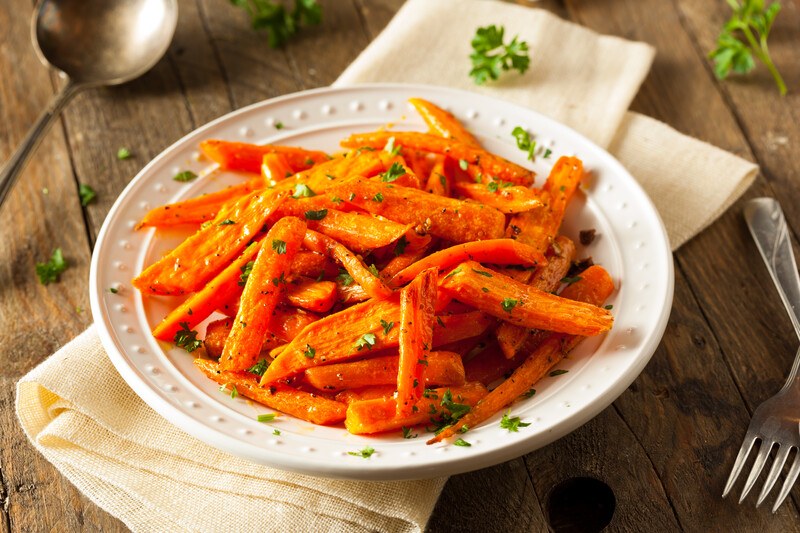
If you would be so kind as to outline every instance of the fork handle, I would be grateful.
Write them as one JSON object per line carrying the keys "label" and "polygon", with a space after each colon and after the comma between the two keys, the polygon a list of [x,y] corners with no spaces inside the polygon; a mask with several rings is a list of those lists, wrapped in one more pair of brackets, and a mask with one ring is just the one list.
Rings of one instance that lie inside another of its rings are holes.
{"label": "fork handle", "polygon": [[[774,198],[757,198],[748,202],[745,208],[745,217],[747,224],[792,321],[796,334],[800,339],[800,277],[793,252],[788,226],[779,203]],[[800,367],[800,352],[799,350],[784,390],[794,381]]]}

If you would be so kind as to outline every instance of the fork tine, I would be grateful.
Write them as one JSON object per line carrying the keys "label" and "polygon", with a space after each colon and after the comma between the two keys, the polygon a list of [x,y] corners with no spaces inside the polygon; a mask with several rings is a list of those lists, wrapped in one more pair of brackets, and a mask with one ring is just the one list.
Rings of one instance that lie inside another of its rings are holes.
{"label": "fork tine", "polygon": [[792,448],[790,445],[781,445],[778,443],[779,449],[764,485],[759,495],[756,505],[758,508],[771,490],[780,474]]}
{"label": "fork tine", "polygon": [[755,442],[755,437],[748,432],[745,436],[744,442],[743,442],[723,491],[722,497],[725,498],[730,491],[738,477]]}
{"label": "fork tine", "polygon": [[792,488],[800,472],[800,449],[797,450],[792,466],[777,497],[776,501],[772,508],[772,513],[775,513]]}
{"label": "fork tine", "polygon": [[745,486],[739,500],[739,504],[743,501],[755,483],[761,472],[764,466],[774,442],[773,440],[768,440],[770,441],[763,440],[757,457],[754,463],[751,471],[746,481]]}

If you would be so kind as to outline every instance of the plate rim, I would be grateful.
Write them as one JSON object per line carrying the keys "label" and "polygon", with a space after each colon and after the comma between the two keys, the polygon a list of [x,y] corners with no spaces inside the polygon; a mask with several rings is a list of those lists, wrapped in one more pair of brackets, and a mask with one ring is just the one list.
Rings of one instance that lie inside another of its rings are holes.
{"label": "plate rim", "polygon": [[[666,330],[674,296],[674,264],[668,236],[662,219],[648,195],[626,168],[609,152],[572,128],[539,112],[501,98],[437,85],[393,83],[372,83],[355,85],[324,87],[300,91],[266,99],[227,113],[189,132],[171,144],[148,162],[131,180],[119,195],[104,220],[93,250],[89,280],[91,308],[97,331],[106,353],[119,374],[141,399],[167,421],[194,437],[218,449],[263,465],[304,474],[345,479],[382,481],[429,478],[476,470],[515,458],[544,446],[579,428],[609,406],[641,373],[657,349]],[[364,90],[371,92],[384,90],[425,93],[454,93],[466,98],[493,100],[525,110],[557,129],[589,145],[606,159],[616,173],[625,177],[647,203],[647,211],[656,217],[667,260],[667,274],[664,304],[654,330],[640,350],[642,354],[596,398],[578,412],[562,419],[548,433],[544,443],[532,438],[521,438],[496,449],[490,449],[457,459],[443,457],[433,470],[429,465],[382,463],[376,467],[326,459],[303,458],[277,454],[235,438],[186,414],[156,393],[140,374],[140,370],[128,362],[103,320],[102,291],[98,282],[100,257],[110,228],[130,191],[156,166],[194,137],[225,122],[232,121],[261,107],[323,94],[345,93]]]}

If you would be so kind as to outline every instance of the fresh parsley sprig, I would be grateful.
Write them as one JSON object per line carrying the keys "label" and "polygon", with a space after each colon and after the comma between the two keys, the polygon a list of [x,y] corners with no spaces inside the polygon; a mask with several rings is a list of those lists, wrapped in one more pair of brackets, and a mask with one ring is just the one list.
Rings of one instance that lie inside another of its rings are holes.
{"label": "fresh parsley sprig", "polygon": [[295,0],[293,11],[289,11],[281,4],[268,0],[230,0],[232,4],[245,10],[248,14],[251,20],[252,27],[257,30],[266,30],[268,43],[271,48],[276,48],[282,46],[293,36],[297,33],[301,25],[316,25],[320,23],[322,18],[321,8],[315,0]]}
{"label": "fresh parsley sprig", "polygon": [[522,75],[528,68],[530,63],[527,43],[516,36],[507,44],[503,43],[505,27],[491,25],[478,28],[471,42],[474,51],[470,56],[472,63],[472,68],[469,74],[477,85],[483,85],[489,80],[497,80],[503,71],[516,70]]}
{"label": "fresh parsley sprig", "polygon": [[47,285],[50,283],[58,281],[60,274],[64,272],[68,266],[68,264],[64,258],[61,248],[56,248],[53,252],[49,261],[45,263],[36,263],[35,269],[40,281],[42,285]]}
{"label": "fresh parsley sprig", "polygon": [[714,72],[718,79],[726,79],[732,71],[743,75],[755,69],[754,56],[764,64],[773,77],[781,95],[785,95],[787,91],[786,85],[771,58],[767,43],[768,37],[776,16],[780,10],[780,4],[776,1],[765,7],[765,0],[727,0],[733,11],[731,17],[723,27],[717,41],[717,48],[709,53],[709,57],[715,61]]}

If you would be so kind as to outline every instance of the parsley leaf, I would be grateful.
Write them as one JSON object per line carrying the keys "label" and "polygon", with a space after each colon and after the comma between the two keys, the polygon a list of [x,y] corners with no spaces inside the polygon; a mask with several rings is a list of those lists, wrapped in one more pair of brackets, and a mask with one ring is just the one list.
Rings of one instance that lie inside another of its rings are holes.
{"label": "parsley leaf", "polygon": [[558,369],[551,371],[549,374],[550,377],[554,377],[557,376],[562,375],[568,372],[568,370],[561,369]]}
{"label": "parsley leaf", "polygon": [[254,374],[258,376],[263,376],[270,364],[265,359],[261,359],[255,364],[246,370],[248,372]]}
{"label": "parsley leaf", "polygon": [[397,240],[394,251],[394,255],[397,256],[402,255],[409,243],[404,234]]}
{"label": "parsley leaf", "polygon": [[376,277],[380,277],[380,273],[376,266],[374,264],[370,264],[368,268],[369,272],[374,276]]}
{"label": "parsley leaf", "polygon": [[374,195],[373,200],[377,202],[381,202],[384,200],[384,196],[383,195],[381,192],[379,192]]}
{"label": "parsley leaf", "polygon": [[517,147],[521,150],[527,152],[527,158],[532,161],[535,161],[536,141],[532,141],[530,134],[525,129],[520,126],[516,126],[512,131],[512,136],[515,136]]}
{"label": "parsley leaf", "polygon": [[306,358],[312,359],[315,357],[316,351],[311,345],[307,344],[306,345],[306,349],[303,353]]}
{"label": "parsley leaf", "polygon": [[293,194],[293,198],[312,197],[316,196],[316,194],[311,188],[304,184],[298,183],[295,187],[295,189]]}
{"label": "parsley leaf", "polygon": [[507,297],[501,302],[501,306],[504,311],[511,313],[514,307],[518,306],[519,300],[513,299]]}
{"label": "parsley leaf", "polygon": [[376,343],[376,335],[373,333],[364,333],[362,337],[357,340],[356,345],[357,350],[359,351],[366,348],[370,351]]}
{"label": "parsley leaf", "polygon": [[486,271],[478,270],[473,268],[472,271],[477,274],[485,277],[492,278],[493,276],[492,274]]}
{"label": "parsley leaf", "polygon": [[257,30],[266,30],[268,45],[272,48],[280,47],[296,34],[301,25],[316,25],[320,23],[322,15],[321,8],[315,0],[295,0],[295,7],[290,13],[282,5],[268,0],[230,0],[232,4],[245,10],[251,19],[252,27]]}
{"label": "parsley leaf", "polygon": [[354,280],[350,274],[344,269],[340,269],[340,271],[336,279],[345,287],[349,286],[354,283]]}
{"label": "parsley leaf", "polygon": [[573,277],[565,277],[560,280],[562,284],[563,283],[570,285],[577,282],[582,280],[583,278],[579,276],[575,276]]}
{"label": "parsley leaf", "polygon": [[278,414],[274,413],[269,413],[267,414],[259,414],[257,417],[257,421],[265,423],[274,421]]}
{"label": "parsley leaf", "polygon": [[393,328],[394,324],[394,322],[388,322],[382,319],[381,318],[380,323],[383,328],[385,336],[386,335],[388,335],[389,331]]}
{"label": "parsley leaf", "polygon": [[254,265],[254,261],[248,261],[244,266],[240,267],[241,274],[238,283],[239,286],[245,286],[248,279]]}
{"label": "parsley leaf", "polygon": [[358,452],[348,452],[349,455],[360,457],[367,459],[371,457],[374,453],[375,452],[374,448],[370,447],[371,446],[367,446]]}
{"label": "parsley leaf", "polygon": [[533,388],[530,389],[522,395],[523,397],[528,398],[532,397],[536,394],[536,390]]}
{"label": "parsley leaf", "polygon": [[503,71],[516,70],[521,74],[528,69],[530,61],[527,42],[518,40],[517,35],[507,44],[503,43],[505,28],[501,26],[490,25],[485,27],[479,27],[471,42],[473,52],[470,56],[472,68],[469,74],[476,85],[482,85],[490,80],[497,80]]}
{"label": "parsley leaf", "polygon": [[234,220],[230,219],[226,219],[217,224],[219,225],[217,226],[233,225],[237,223]]}
{"label": "parsley leaf", "polygon": [[182,348],[191,353],[202,346],[202,341],[197,339],[197,331],[189,329],[188,322],[180,322],[179,324],[181,329],[177,331],[174,337],[174,342],[178,347]]}
{"label": "parsley leaf", "polygon": [[466,447],[470,447],[471,445],[472,444],[466,441],[462,438],[459,438],[452,443],[456,446]]}
{"label": "parsley leaf", "polygon": [[58,281],[60,274],[64,272],[68,266],[68,265],[63,256],[61,248],[56,248],[53,252],[49,261],[45,263],[37,263],[35,267],[36,273],[39,278],[41,284],[46,285],[50,283]]}
{"label": "parsley leaf", "polygon": [[278,239],[272,239],[272,249],[278,253],[276,254],[282,255],[286,254],[286,242],[282,240]]}
{"label": "parsley leaf", "polygon": [[727,0],[733,11],[730,19],[724,24],[717,41],[717,47],[708,54],[714,62],[714,72],[718,79],[726,79],[732,71],[741,74],[747,73],[755,68],[754,56],[764,64],[773,77],[781,95],[785,95],[787,91],[786,84],[775,66],[769,53],[767,42],[771,28],[780,9],[780,4],[776,1],[765,7],[765,0]]}
{"label": "parsley leaf", "polygon": [[129,158],[132,157],[132,154],[128,148],[122,147],[117,151],[116,155],[118,160],[124,160]]}
{"label": "parsley leaf", "polygon": [[309,210],[304,213],[306,219],[316,221],[321,220],[327,216],[328,210],[323,208],[319,210]]}
{"label": "parsley leaf", "polygon": [[177,173],[172,179],[179,182],[188,182],[195,179],[199,176],[191,171],[188,170]]}
{"label": "parsley leaf", "polygon": [[280,430],[276,429],[273,430],[273,435],[278,436],[282,435],[281,434]]}
{"label": "parsley leaf", "polygon": [[396,180],[400,177],[406,174],[405,168],[399,163],[396,162],[391,165],[389,169],[381,175],[381,182],[392,182]]}
{"label": "parsley leaf", "polygon": [[395,137],[390,137],[385,145],[384,150],[392,155],[399,155],[403,147],[399,146],[395,147]]}
{"label": "parsley leaf", "polygon": [[402,429],[403,438],[405,439],[409,439],[418,437],[418,434],[411,434],[412,430],[410,427],[405,427],[405,425]]}
{"label": "parsley leaf", "polygon": [[84,184],[79,184],[79,192],[80,202],[82,206],[86,206],[93,201],[96,197],[96,193],[93,188],[88,185]]}
{"label": "parsley leaf", "polygon": [[500,423],[500,428],[506,429],[510,432],[518,432],[519,427],[526,427],[532,424],[528,423],[522,423],[519,417],[510,417],[510,411],[506,411],[503,416]]}

